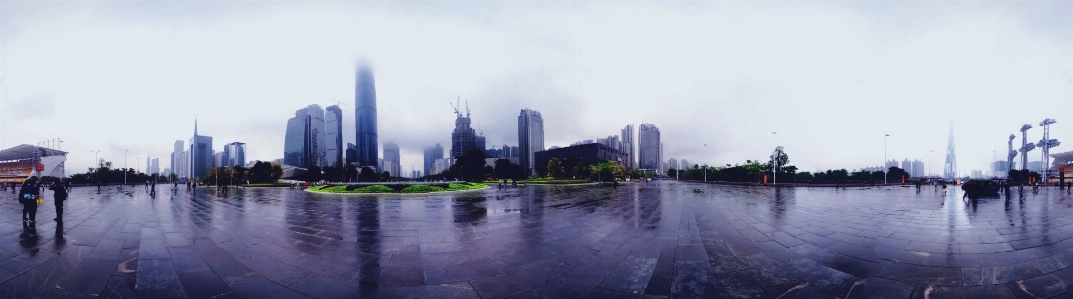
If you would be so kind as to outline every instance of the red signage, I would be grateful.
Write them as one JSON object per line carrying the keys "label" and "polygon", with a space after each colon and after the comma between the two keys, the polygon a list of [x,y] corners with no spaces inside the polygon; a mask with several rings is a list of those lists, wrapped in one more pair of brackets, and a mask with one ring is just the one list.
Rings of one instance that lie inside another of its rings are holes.
{"label": "red signage", "polygon": [[35,164],[35,170],[38,171],[44,171],[44,165],[42,164]]}

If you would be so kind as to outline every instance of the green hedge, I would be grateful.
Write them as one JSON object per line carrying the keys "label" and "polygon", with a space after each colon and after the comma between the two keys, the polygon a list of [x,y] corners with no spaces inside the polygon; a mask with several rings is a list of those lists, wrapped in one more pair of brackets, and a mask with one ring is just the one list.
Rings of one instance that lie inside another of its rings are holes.
{"label": "green hedge", "polygon": [[405,188],[400,191],[402,193],[421,193],[440,192],[446,190],[439,187],[427,185],[412,185]]}
{"label": "green hedge", "polygon": [[[347,190],[348,186],[344,185],[336,185],[338,186],[326,185],[316,186],[306,189],[312,191],[330,193],[427,193],[449,191],[455,191],[470,190],[486,188],[487,184],[475,183],[465,183],[459,184],[451,183],[446,186],[447,188],[431,185],[420,184],[408,186],[397,191],[391,187],[383,185],[374,185],[357,188],[353,188],[354,186],[349,186],[353,189]],[[392,185],[398,189],[402,186]]]}

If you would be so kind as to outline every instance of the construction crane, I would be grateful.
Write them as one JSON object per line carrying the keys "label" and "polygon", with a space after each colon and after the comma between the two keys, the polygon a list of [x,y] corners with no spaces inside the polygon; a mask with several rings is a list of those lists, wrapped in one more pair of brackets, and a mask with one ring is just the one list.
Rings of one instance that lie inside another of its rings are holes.
{"label": "construction crane", "polygon": [[334,102],[338,104],[339,105],[348,105],[342,102],[337,100],[333,100],[332,102]]}
{"label": "construction crane", "polygon": [[461,118],[461,114],[459,110],[460,102],[460,96],[459,96],[456,103],[451,105],[454,110],[454,114],[455,113],[457,117]]}

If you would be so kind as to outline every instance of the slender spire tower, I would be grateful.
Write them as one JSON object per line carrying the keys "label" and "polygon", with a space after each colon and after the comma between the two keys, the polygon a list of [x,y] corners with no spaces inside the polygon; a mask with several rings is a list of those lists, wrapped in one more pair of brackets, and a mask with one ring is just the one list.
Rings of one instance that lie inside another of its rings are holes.
{"label": "slender spire tower", "polygon": [[952,180],[958,177],[954,140],[953,127],[951,123],[950,129],[948,145],[946,155],[944,167],[944,178]]}

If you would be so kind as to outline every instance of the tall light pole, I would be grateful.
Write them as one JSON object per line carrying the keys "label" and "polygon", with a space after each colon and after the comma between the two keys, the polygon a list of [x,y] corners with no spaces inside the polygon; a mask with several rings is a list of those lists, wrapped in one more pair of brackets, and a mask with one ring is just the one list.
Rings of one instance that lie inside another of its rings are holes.
{"label": "tall light pole", "polygon": [[884,184],[887,184],[887,180],[888,168],[886,165],[887,161],[887,140],[890,135],[889,134],[885,134],[884,143],[884,160],[882,166],[883,164],[884,180]]}
{"label": "tall light pole", "polygon": [[[777,171],[778,167],[777,165],[778,153],[776,150],[776,156],[773,156],[772,161],[773,170],[772,183],[774,185],[776,185],[777,181]],[[776,135],[778,133],[776,132],[772,132],[772,135]],[[777,150],[778,146],[776,143],[776,148]]]}
{"label": "tall light pole", "polygon": [[[95,153],[94,165],[95,164],[99,164],[98,156],[99,150],[95,151],[91,151]],[[100,167],[100,165],[97,166]]]}

